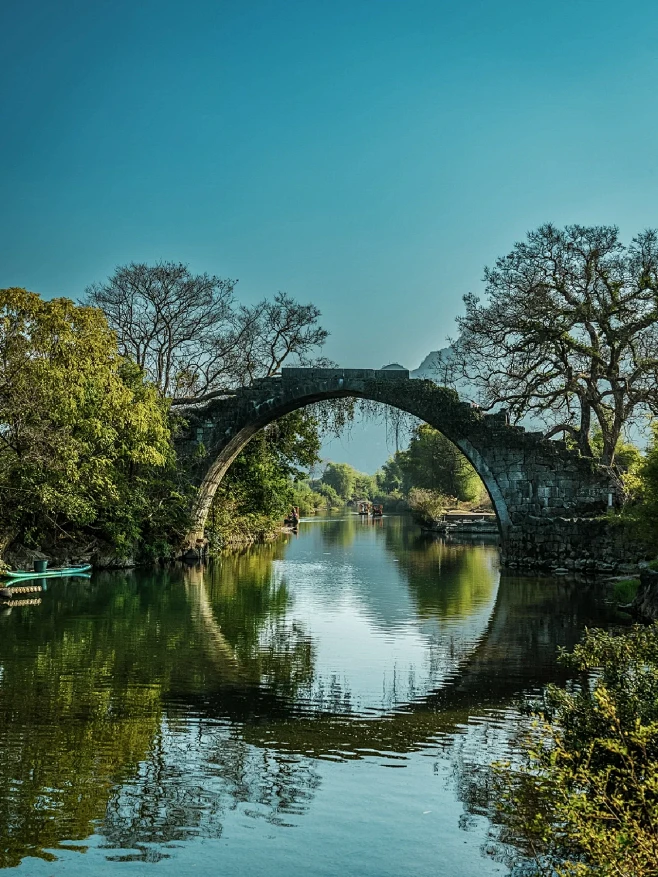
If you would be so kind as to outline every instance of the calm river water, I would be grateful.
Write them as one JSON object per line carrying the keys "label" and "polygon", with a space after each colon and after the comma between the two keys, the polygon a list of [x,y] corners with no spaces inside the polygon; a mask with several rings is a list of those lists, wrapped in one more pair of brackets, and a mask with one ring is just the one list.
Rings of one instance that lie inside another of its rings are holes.
{"label": "calm river water", "polygon": [[352,516],[303,522],[298,537],[224,556],[209,567],[96,574],[91,580],[52,580],[40,604],[6,609],[0,621],[0,865],[25,875],[241,875],[355,877],[466,877],[510,873],[506,860],[493,856],[488,816],[488,764],[513,748],[519,721],[517,704],[561,676],[555,662],[556,645],[573,645],[585,624],[602,623],[601,610],[581,587],[562,581],[499,574],[497,546],[448,544],[422,535],[407,519],[391,517],[372,525]]}

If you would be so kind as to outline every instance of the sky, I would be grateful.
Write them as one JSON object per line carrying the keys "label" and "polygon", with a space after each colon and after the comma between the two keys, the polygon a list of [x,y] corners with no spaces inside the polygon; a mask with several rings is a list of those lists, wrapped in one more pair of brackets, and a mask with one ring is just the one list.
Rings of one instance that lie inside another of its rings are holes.
{"label": "sky", "polygon": [[414,369],[429,351],[445,346],[466,292],[482,290],[482,270],[541,222],[619,225],[624,239],[658,222],[658,4],[653,0],[551,0],[460,0],[355,0],[136,2],[4,0],[0,7],[0,286],[24,286],[45,295],[77,297],[121,263],[166,259],[188,263],[192,270],[239,279],[238,293],[247,302],[281,291],[319,306],[330,335],[324,353],[345,367],[379,367],[393,360]]}

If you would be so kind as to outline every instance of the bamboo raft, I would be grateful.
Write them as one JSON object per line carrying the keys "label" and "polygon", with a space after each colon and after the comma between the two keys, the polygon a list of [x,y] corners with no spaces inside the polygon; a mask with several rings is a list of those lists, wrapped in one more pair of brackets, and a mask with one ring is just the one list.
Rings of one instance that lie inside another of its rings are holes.
{"label": "bamboo raft", "polygon": [[6,602],[11,601],[13,605],[18,605],[13,598],[24,595],[43,592],[46,588],[40,584],[34,584],[32,585],[24,585],[0,588],[0,601]]}
{"label": "bamboo raft", "polygon": [[36,598],[12,600],[6,600],[2,601],[2,608],[0,612],[10,613],[13,608],[31,605],[38,605],[42,603],[41,596]]}
{"label": "bamboo raft", "polygon": [[39,584],[40,585],[28,585],[14,586],[2,588],[2,591],[11,591],[12,595],[17,594],[24,594],[31,593],[40,592],[44,590],[43,586]]}

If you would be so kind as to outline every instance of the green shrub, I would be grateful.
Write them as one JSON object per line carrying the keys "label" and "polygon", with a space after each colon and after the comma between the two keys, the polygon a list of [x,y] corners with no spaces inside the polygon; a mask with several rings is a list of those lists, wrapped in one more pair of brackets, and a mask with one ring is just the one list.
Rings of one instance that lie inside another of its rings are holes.
{"label": "green shrub", "polygon": [[509,764],[496,766],[500,783],[499,810],[505,829],[526,839],[527,849],[533,853],[537,866],[536,874],[564,877],[655,877],[658,873],[658,627],[636,627],[617,636],[600,630],[589,630],[571,655],[561,658],[581,681],[568,687],[549,686],[536,724],[526,740],[522,768],[512,770]]}
{"label": "green shrub", "polygon": [[415,517],[424,522],[430,522],[438,520],[445,512],[449,508],[457,504],[456,498],[446,496],[438,491],[414,487],[409,491],[407,499],[408,505]]}
{"label": "green shrub", "polygon": [[629,578],[614,583],[613,594],[617,603],[622,604],[627,604],[633,601],[636,595],[640,583],[638,579],[633,579]]}

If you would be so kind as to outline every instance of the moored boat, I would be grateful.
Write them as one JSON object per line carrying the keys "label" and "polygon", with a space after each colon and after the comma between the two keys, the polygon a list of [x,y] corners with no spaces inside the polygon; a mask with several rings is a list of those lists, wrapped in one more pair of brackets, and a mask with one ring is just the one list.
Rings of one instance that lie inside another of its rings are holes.
{"label": "moored boat", "polygon": [[0,573],[0,577],[15,580],[72,576],[84,576],[92,570],[92,564],[85,564],[75,567],[70,567],[52,568],[37,572],[33,570],[8,570]]}

